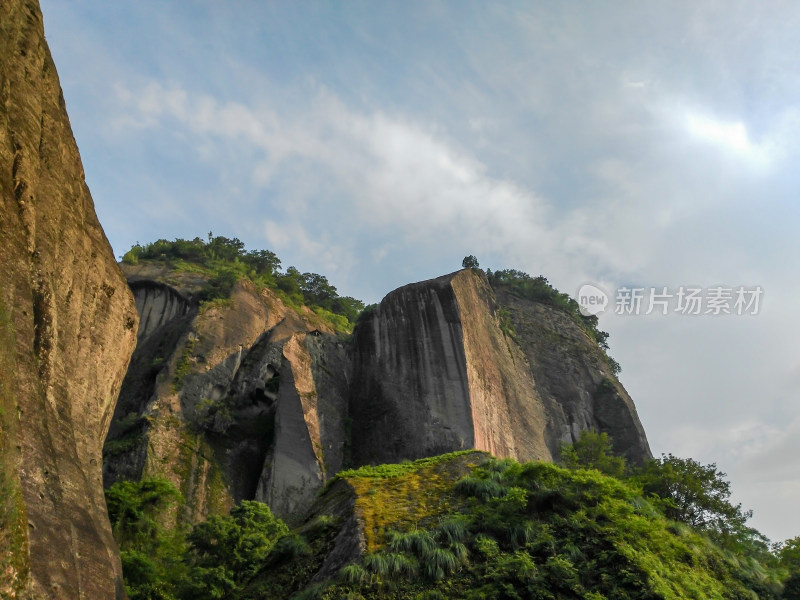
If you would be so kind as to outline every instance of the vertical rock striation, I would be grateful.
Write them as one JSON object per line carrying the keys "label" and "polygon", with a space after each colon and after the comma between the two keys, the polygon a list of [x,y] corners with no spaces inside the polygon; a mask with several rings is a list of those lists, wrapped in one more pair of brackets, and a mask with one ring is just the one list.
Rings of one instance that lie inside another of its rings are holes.
{"label": "vertical rock striation", "polygon": [[563,312],[492,289],[482,272],[470,269],[403,287],[387,295],[376,309],[364,314],[349,341],[323,330],[311,310],[287,308],[271,290],[255,290],[250,282],[239,281],[230,300],[201,309],[190,300],[198,282],[182,281],[182,274],[148,264],[125,268],[137,293],[139,313],[152,329],[143,335],[126,379],[106,449],[106,482],[149,475],[166,475],[180,487],[186,499],[183,521],[194,522],[245,498],[266,501],[280,517],[294,521],[311,505],[316,493],[342,466],[395,462],[471,448],[521,460],[553,460],[563,442],[574,442],[584,428],[610,433],[616,451],[637,462],[651,455],[632,401],[614,376],[600,347],[579,325]]}
{"label": "vertical rock striation", "polygon": [[0,5],[0,231],[0,321],[3,329],[0,338],[0,426],[0,595],[40,598],[124,598],[120,564],[107,516],[102,486],[101,450],[119,389],[136,341],[137,317],[133,300],[96,216],[67,116],[56,71],[44,38],[42,15],[34,0],[4,0]]}
{"label": "vertical rock striation", "polygon": [[368,318],[356,328],[354,342],[353,388],[350,403],[353,422],[352,454],[355,463],[386,462],[432,455],[458,449],[473,447],[475,440],[459,307],[448,276],[405,286],[389,294]]}
{"label": "vertical rock striation", "polygon": [[288,308],[271,290],[258,290],[246,279],[237,283],[229,300],[201,305],[195,299],[204,282],[151,265],[123,266],[135,291],[141,320],[140,343],[126,377],[105,449],[104,475],[106,486],[122,479],[161,476],[172,480],[186,499],[178,520],[192,524],[212,514],[226,513],[235,502],[255,498],[269,502],[276,514],[288,519],[305,509],[324,481],[342,467],[347,406],[347,364],[345,344],[310,310]]}
{"label": "vertical rock striation", "polygon": [[465,448],[484,450],[501,457],[548,460],[558,456],[560,443],[575,441],[584,428],[610,433],[617,451],[637,463],[651,454],[632,401],[613,375],[600,348],[574,321],[558,310],[501,292],[499,300],[481,271],[466,269],[443,277],[407,286],[388,294],[377,308],[359,325],[354,335],[354,366],[350,408],[353,425],[353,456],[356,463],[392,462]]}
{"label": "vertical rock striation", "polygon": [[546,414],[531,374],[525,367],[525,356],[514,341],[502,332],[497,315],[497,303],[485,277],[469,269],[457,273],[404,287],[389,294],[356,330],[354,344],[354,382],[351,397],[351,416],[353,420],[353,455],[356,463],[391,462],[469,448],[485,450],[499,456],[527,460],[552,458],[544,439]]}

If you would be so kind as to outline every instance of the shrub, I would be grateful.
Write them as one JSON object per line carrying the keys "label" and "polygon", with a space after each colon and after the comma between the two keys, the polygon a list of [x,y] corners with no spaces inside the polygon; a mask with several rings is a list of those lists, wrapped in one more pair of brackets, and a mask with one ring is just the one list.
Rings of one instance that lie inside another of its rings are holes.
{"label": "shrub", "polygon": [[578,440],[572,444],[563,444],[561,448],[561,458],[564,466],[571,469],[584,468],[595,469],[607,475],[618,478],[623,477],[626,467],[625,458],[614,456],[610,438],[605,432],[599,433],[583,429]]}
{"label": "shrub", "polygon": [[428,532],[424,530],[414,530],[407,533],[397,533],[395,532],[390,534],[389,548],[394,551],[405,553],[411,553],[421,558],[425,556],[429,553],[436,547],[436,543],[432,535]]}
{"label": "shrub", "polygon": [[307,541],[301,536],[297,534],[288,534],[279,539],[275,545],[274,552],[275,556],[282,559],[289,559],[294,560],[303,557],[311,555],[312,551]]}
{"label": "shrub", "polygon": [[207,241],[197,237],[191,240],[177,239],[171,241],[161,239],[143,246],[137,243],[123,257],[123,263],[136,264],[141,260],[164,261],[176,268],[201,272],[209,277],[207,285],[197,294],[200,303],[208,303],[229,297],[236,282],[243,277],[251,280],[258,287],[268,287],[279,293],[289,304],[298,308],[304,304],[313,309],[321,309],[320,315],[337,330],[349,331],[365,306],[361,301],[351,297],[340,295],[324,276],[314,273],[302,273],[294,267],[289,267],[285,273],[280,273],[281,260],[270,250],[256,250],[246,251],[244,243],[240,239],[214,235],[209,233]]}
{"label": "shrub", "polygon": [[344,582],[348,584],[361,585],[367,584],[371,582],[373,577],[372,574],[359,564],[355,563],[351,563],[343,567],[339,572],[339,578]]}

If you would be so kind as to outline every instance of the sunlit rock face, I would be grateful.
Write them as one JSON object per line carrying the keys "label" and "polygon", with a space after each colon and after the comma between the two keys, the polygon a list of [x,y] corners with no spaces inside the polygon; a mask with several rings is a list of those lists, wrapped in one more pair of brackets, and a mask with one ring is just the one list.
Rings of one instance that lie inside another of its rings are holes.
{"label": "sunlit rock face", "polygon": [[133,298],[97,219],[66,112],[58,77],[45,40],[39,4],[31,0],[6,0],[0,3],[0,231],[0,388],[0,512],[4,517],[0,531],[0,596],[40,598],[124,598],[119,558],[106,513],[101,471],[101,450],[123,377],[136,342],[137,316]]}
{"label": "sunlit rock face", "polygon": [[[575,322],[555,309],[507,295],[497,297],[480,271],[467,270],[405,287],[390,293],[355,331],[351,405],[353,459],[358,463],[388,462],[466,448],[486,450],[497,456],[526,460],[554,458],[562,442],[573,442],[584,428],[608,432],[614,441],[616,451],[637,462],[651,455],[632,401],[609,369],[601,350]],[[508,311],[515,333],[504,331],[498,311],[501,305]]]}
{"label": "sunlit rock face", "polygon": [[140,342],[124,382],[105,450],[104,473],[106,486],[120,480],[165,476],[181,490],[185,501],[175,521],[193,524],[213,514],[226,513],[238,500],[255,498],[268,502],[277,514],[288,519],[304,511],[325,481],[342,468],[347,409],[347,344],[310,310],[290,308],[269,289],[257,289],[245,279],[235,285],[230,300],[201,305],[197,293],[206,281],[197,275],[176,272],[161,264],[122,265],[135,294],[141,319]]}
{"label": "sunlit rock face", "polygon": [[191,275],[150,263],[123,267],[135,292],[144,332],[126,378],[106,448],[105,483],[148,476],[165,476],[179,486],[186,500],[178,520],[195,523],[211,514],[226,512],[237,501],[254,498],[269,503],[275,513],[290,521],[301,518],[320,488],[344,466],[399,461],[471,448],[521,460],[553,460],[563,442],[573,442],[585,428],[610,433],[617,452],[637,462],[651,455],[632,402],[610,370],[601,348],[570,317],[552,308],[494,292],[482,272],[470,269],[403,287],[387,295],[378,307],[362,316],[351,338],[335,334],[308,309],[289,308],[269,289],[256,289],[245,279],[236,284],[231,299],[203,306],[193,299],[204,282]]}

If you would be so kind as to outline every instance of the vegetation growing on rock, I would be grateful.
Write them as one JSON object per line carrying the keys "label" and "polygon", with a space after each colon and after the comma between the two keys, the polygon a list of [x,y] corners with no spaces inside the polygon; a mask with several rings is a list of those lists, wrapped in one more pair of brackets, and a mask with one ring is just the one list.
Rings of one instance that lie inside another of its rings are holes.
{"label": "vegetation growing on rock", "polygon": [[245,244],[238,239],[209,234],[207,241],[197,237],[191,240],[177,239],[170,241],[163,239],[144,245],[136,244],[123,256],[123,262],[134,265],[143,260],[167,262],[175,269],[197,272],[208,276],[208,282],[200,294],[200,300],[205,303],[217,302],[229,298],[236,281],[243,278],[249,279],[258,286],[270,288],[283,300],[295,308],[305,305],[330,322],[339,330],[351,330],[364,306],[362,302],[354,298],[339,295],[336,288],[330,284],[325,276],[314,273],[302,273],[292,265],[281,273],[281,260],[270,250],[245,250]]}
{"label": "vegetation growing on rock", "polygon": [[514,269],[506,269],[493,271],[486,269],[487,277],[493,289],[503,288],[515,296],[551,306],[570,316],[600,347],[606,354],[607,361],[614,374],[618,375],[621,370],[620,364],[608,355],[608,333],[598,329],[598,317],[594,315],[585,315],[580,312],[580,307],[577,301],[565,293],[561,292],[552,286],[546,278],[542,276],[533,277],[527,273]]}

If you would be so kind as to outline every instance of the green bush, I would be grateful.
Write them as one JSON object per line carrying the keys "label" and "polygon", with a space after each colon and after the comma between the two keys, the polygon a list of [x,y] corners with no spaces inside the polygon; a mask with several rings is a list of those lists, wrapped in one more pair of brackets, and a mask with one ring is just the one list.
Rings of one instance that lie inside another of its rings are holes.
{"label": "green bush", "polygon": [[624,475],[626,467],[625,459],[614,455],[610,438],[605,432],[599,433],[583,429],[578,440],[573,444],[562,444],[561,449],[561,460],[565,466],[572,469],[583,468],[595,469],[607,475],[619,478]]}
{"label": "green bush", "polygon": [[294,267],[289,267],[284,274],[280,272],[281,260],[270,250],[256,250],[246,251],[244,243],[236,238],[227,238],[209,233],[207,241],[197,237],[192,240],[178,239],[171,241],[161,239],[146,245],[135,244],[123,257],[123,263],[136,264],[141,260],[169,262],[173,267],[182,270],[201,272],[209,277],[208,282],[198,295],[199,302],[206,303],[229,298],[234,286],[239,279],[249,279],[258,287],[266,287],[276,291],[289,304],[297,308],[305,304],[313,309],[319,309],[320,315],[339,331],[351,331],[365,305],[355,298],[339,295],[336,288],[329,283],[326,277],[315,273],[302,273]]}
{"label": "green bush", "polygon": [[[679,528],[643,498],[636,483],[609,477],[596,470],[581,468],[569,470],[545,463],[519,463],[505,460],[490,461],[457,484],[460,495],[468,499],[431,530],[419,528],[406,533],[390,532],[385,547],[365,556],[360,564],[346,565],[322,597],[340,599],[357,592],[365,597],[407,599],[437,596],[476,599],[537,598],[582,598],[594,600],[750,598],[776,598],[780,587],[769,561],[723,549],[691,527]],[[587,455],[577,452],[578,458],[602,466],[608,450],[608,440],[598,436]]]}
{"label": "green bush", "polygon": [[162,479],[144,479],[138,482],[125,481],[114,484],[105,493],[113,533],[120,548],[127,593],[132,600],[207,600],[231,597],[260,568],[280,537],[285,539],[288,529],[282,521],[274,517],[267,505],[253,501],[244,501],[225,516],[213,516],[186,532],[182,528],[166,529],[163,524],[165,512],[176,507],[182,500],[180,493],[169,481]]}

